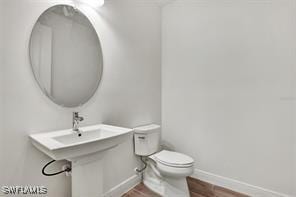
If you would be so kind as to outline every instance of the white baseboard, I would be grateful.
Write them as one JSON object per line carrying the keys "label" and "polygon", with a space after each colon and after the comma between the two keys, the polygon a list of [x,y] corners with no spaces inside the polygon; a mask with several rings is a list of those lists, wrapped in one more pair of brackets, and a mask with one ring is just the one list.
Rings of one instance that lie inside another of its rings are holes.
{"label": "white baseboard", "polygon": [[120,197],[125,193],[127,192],[141,182],[141,176],[135,175],[133,175],[133,176],[124,181],[118,185],[114,187],[110,190],[104,194],[104,197]]}
{"label": "white baseboard", "polygon": [[[230,189],[234,191],[249,195],[252,197],[293,197],[290,195],[284,194],[253,185],[232,179],[204,171],[203,170],[195,169],[194,173],[192,177],[215,185]],[[141,176],[135,175],[133,175],[133,176],[124,181],[110,190],[104,194],[104,197],[119,197],[121,196],[128,191],[141,182]]]}
{"label": "white baseboard", "polygon": [[230,189],[234,191],[249,195],[253,197],[293,197],[290,195],[284,194],[256,186],[242,182],[236,180],[221,176],[211,173],[203,171],[204,170],[195,169],[194,173],[192,177],[212,184],[215,185]]}

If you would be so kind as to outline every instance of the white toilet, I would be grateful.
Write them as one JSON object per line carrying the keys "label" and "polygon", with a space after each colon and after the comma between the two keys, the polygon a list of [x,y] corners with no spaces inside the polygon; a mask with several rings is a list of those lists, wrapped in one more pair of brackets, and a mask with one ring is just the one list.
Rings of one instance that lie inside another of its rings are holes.
{"label": "white toilet", "polygon": [[152,124],[150,125],[138,127],[134,129],[135,154],[144,158],[147,162],[147,166],[143,173],[143,183],[150,189],[162,196],[169,197],[190,197],[189,191],[186,180],[186,177],[192,174],[193,170],[194,160],[190,157],[186,155],[180,153],[164,150],[160,150],[160,126],[158,125]]}

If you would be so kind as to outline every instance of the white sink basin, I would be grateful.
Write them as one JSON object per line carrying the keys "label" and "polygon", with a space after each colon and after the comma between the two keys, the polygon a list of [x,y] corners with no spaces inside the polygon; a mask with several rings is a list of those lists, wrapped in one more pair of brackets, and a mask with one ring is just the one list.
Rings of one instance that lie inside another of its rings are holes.
{"label": "white sink basin", "polygon": [[116,146],[121,143],[128,138],[132,131],[132,129],[131,129],[101,124],[87,127],[80,127],[83,136],[79,137],[78,134],[71,129],[51,132],[35,134],[30,135],[33,145],[38,149],[49,156],[53,159],[58,160],[64,160],[62,159],[72,160],[75,158],[85,156],[94,153],[103,151],[111,148]]}

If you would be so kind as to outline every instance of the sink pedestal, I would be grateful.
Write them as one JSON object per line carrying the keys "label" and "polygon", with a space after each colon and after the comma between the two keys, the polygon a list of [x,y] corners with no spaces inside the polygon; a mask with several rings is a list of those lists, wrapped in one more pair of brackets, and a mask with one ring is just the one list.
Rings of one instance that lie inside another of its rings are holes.
{"label": "sink pedestal", "polygon": [[70,159],[69,160],[72,164],[72,197],[98,197],[103,195],[103,160],[102,160],[106,152],[107,151],[102,151],[104,152],[99,152],[94,154],[88,155],[81,157]]}

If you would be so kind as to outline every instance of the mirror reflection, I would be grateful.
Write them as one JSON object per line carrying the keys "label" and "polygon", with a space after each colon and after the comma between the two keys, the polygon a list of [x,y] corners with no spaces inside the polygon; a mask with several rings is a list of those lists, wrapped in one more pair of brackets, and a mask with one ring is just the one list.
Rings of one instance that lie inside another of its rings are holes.
{"label": "mirror reflection", "polygon": [[48,9],[40,16],[33,29],[30,41],[30,57],[32,69],[36,80],[44,93],[54,102],[59,105],[66,107],[77,107],[87,102],[93,96],[97,89],[100,82],[103,68],[103,60],[101,46],[97,33],[89,20],[82,12],[69,5],[58,5]]}

